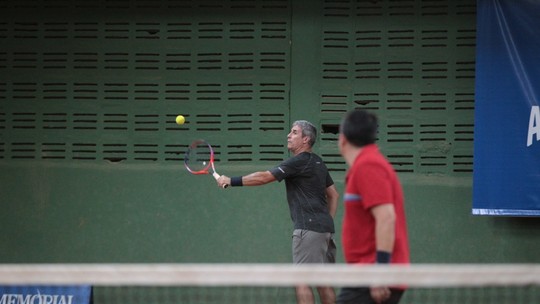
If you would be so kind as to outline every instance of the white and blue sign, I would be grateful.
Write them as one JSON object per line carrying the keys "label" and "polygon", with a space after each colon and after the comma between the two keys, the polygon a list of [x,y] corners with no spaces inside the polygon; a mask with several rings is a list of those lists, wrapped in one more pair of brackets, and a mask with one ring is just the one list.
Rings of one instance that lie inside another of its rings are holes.
{"label": "white and blue sign", "polygon": [[29,286],[0,286],[0,304],[89,304],[91,300],[92,289],[91,286],[42,286],[33,285]]}
{"label": "white and blue sign", "polygon": [[474,146],[473,213],[479,215],[522,216],[540,216],[540,111],[539,107],[540,91],[540,1],[526,0],[477,0],[477,21],[476,88]]}

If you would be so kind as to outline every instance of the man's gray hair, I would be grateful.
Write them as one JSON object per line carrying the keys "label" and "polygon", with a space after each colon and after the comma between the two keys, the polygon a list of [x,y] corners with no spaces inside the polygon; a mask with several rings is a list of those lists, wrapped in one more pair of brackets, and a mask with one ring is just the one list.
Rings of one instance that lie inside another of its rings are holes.
{"label": "man's gray hair", "polygon": [[311,123],[309,121],[303,120],[298,120],[293,123],[293,127],[296,126],[300,127],[302,131],[302,136],[305,137],[307,136],[309,139],[308,145],[309,144],[311,148],[315,144],[317,137],[317,130],[315,126]]}

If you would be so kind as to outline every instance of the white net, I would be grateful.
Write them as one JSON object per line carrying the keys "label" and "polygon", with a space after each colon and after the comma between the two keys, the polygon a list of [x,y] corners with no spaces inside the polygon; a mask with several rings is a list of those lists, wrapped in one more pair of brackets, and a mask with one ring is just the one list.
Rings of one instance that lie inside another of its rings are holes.
{"label": "white net", "polygon": [[[47,286],[62,285],[92,285],[93,303],[220,303],[296,303],[294,286],[301,284],[313,286],[332,286],[338,294],[342,287],[375,286],[408,286],[400,303],[540,303],[540,265],[494,264],[441,264],[398,266],[379,265],[367,266],[335,265],[244,264],[51,264],[47,265],[0,265],[0,285],[9,286],[43,285]],[[3,296],[5,303],[10,299]]]}

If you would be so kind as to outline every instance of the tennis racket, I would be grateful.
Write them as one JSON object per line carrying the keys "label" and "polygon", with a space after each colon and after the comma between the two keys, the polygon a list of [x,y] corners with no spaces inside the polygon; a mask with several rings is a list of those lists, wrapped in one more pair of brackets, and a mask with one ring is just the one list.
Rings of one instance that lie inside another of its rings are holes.
{"label": "tennis racket", "polygon": [[[200,140],[196,140],[191,143],[186,152],[184,159],[184,164],[187,170],[191,173],[195,175],[210,174],[209,170],[211,169],[213,177],[217,180],[221,176],[215,171],[214,160],[214,153],[213,149],[210,144],[205,141],[201,139]],[[223,188],[227,188],[229,186],[224,184]]]}

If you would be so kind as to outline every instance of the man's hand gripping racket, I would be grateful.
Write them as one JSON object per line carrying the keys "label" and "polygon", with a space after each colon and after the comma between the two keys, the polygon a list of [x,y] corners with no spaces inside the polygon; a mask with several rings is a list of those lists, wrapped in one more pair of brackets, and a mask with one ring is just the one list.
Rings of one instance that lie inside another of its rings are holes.
{"label": "man's hand gripping racket", "polygon": [[[196,140],[191,143],[186,152],[184,159],[184,163],[187,170],[191,173],[195,175],[210,174],[209,169],[211,169],[213,177],[217,180],[220,178],[220,175],[216,172],[214,164],[214,153],[213,148],[206,141],[202,140]],[[226,188],[229,186],[226,184],[221,187]]]}

